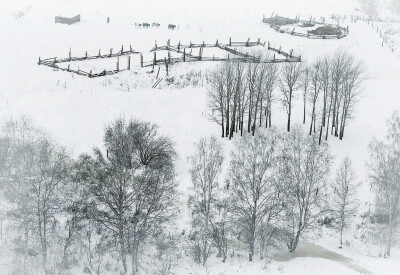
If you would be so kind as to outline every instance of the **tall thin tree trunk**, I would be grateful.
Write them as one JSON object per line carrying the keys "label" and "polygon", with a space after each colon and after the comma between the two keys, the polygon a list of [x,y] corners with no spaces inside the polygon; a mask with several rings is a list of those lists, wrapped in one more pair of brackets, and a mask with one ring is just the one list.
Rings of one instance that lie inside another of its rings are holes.
{"label": "tall thin tree trunk", "polygon": [[291,126],[290,128],[291,124],[291,112],[292,104],[291,106],[292,98],[292,90],[290,87],[289,93],[289,97],[288,112],[288,118],[287,127],[287,131],[290,132]]}

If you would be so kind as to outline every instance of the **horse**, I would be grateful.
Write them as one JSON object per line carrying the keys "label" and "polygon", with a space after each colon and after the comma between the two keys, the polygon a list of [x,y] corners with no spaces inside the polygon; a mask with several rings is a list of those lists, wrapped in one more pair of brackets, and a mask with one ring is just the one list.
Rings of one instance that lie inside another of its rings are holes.
{"label": "horse", "polygon": [[152,28],[156,27],[157,28],[161,27],[160,26],[160,24],[155,22],[152,23]]}
{"label": "horse", "polygon": [[168,29],[173,30],[176,28],[176,25],[172,24],[168,24]]}
{"label": "horse", "polygon": [[150,27],[150,24],[148,23],[144,23],[142,24],[143,28],[146,28]]}
{"label": "horse", "polygon": [[135,23],[135,27],[138,28],[139,28],[143,25],[139,23]]}

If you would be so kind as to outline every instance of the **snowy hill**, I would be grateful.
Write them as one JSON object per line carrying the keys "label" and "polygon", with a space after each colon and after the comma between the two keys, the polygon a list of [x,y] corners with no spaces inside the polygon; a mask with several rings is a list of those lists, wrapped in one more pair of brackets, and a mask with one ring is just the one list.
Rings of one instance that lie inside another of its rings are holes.
{"label": "snowy hill", "polygon": [[[311,63],[319,57],[344,49],[363,62],[367,70],[364,76],[363,91],[343,140],[329,136],[328,142],[334,157],[332,172],[346,155],[350,157],[361,185],[357,196],[361,202],[360,212],[366,212],[374,200],[368,180],[366,162],[369,158],[368,145],[373,138],[383,139],[386,134],[386,121],[400,106],[400,23],[380,22],[373,23],[360,20],[355,23],[350,21],[351,15],[362,14],[359,3],[353,0],[287,0],[283,1],[261,0],[240,1],[236,0],[173,1],[85,0],[16,0],[3,3],[0,13],[0,76],[0,123],[22,116],[28,116],[34,124],[44,129],[58,143],[66,147],[74,158],[102,145],[105,125],[120,117],[136,118],[159,125],[159,133],[173,139],[178,156],[176,167],[181,215],[175,224],[179,231],[190,229],[190,217],[186,208],[188,189],[191,184],[189,157],[195,152],[194,143],[203,137],[220,136],[220,127],[208,119],[211,112],[207,105],[207,77],[217,66],[219,62],[208,62],[171,65],[169,73],[177,79],[187,77],[188,72],[204,76],[200,83],[179,88],[164,81],[155,89],[150,88],[156,81],[155,73],[148,73],[152,67],[140,68],[139,55],[132,58],[132,69],[114,75],[96,78],[85,77],[37,65],[39,58],[67,58],[70,48],[74,56],[96,55],[100,49],[105,53],[112,49],[117,52],[122,46],[143,52],[148,60],[153,59],[150,51],[156,44],[165,46],[169,39],[171,44],[208,43],[235,41],[260,40],[287,51],[292,50],[305,61]],[[343,249],[337,249],[337,236],[328,229],[320,235],[310,236],[303,244],[305,248],[292,258],[273,258],[267,265],[265,259],[249,263],[245,248],[237,248],[238,256],[221,263],[220,259],[213,257],[203,266],[195,264],[190,257],[183,256],[172,268],[174,274],[368,274],[396,274],[400,268],[399,247],[395,248],[391,259],[378,258],[379,248],[373,245],[366,245],[358,240]],[[324,17],[334,23],[332,15],[342,16],[338,23],[350,29],[349,36],[339,40],[317,40],[281,34],[262,22],[263,14],[268,17],[273,13],[288,17],[317,18]],[[85,70],[114,68],[117,60],[111,59],[76,65]],[[54,24],[54,17],[61,14],[81,14],[81,22],[72,25]],[[294,96],[293,119],[295,123],[302,123],[302,96],[299,90]],[[279,102],[274,107],[274,124],[284,129],[287,114]],[[222,139],[225,154],[224,175],[228,167],[233,141]],[[134,23],[160,23],[160,28],[135,28]],[[0,261],[0,274],[9,274],[8,261]],[[388,35],[390,42],[383,45],[377,27]],[[0,255],[7,259],[7,244],[0,245]],[[354,229],[345,236],[351,240],[358,231]],[[168,23],[178,25],[176,30],[167,30]],[[161,66],[160,77],[166,78],[165,68]],[[126,59],[121,57],[121,66],[126,66]],[[72,272],[81,272],[84,268],[78,267]],[[316,251],[310,254],[311,244]],[[309,119],[304,130],[309,127]],[[209,55],[218,53],[210,51]]]}

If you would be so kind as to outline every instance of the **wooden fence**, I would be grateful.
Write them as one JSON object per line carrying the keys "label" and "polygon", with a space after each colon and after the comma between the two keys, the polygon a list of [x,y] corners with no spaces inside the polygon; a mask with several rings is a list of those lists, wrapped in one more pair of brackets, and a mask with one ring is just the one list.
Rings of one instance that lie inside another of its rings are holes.
{"label": "wooden fence", "polygon": [[[337,25],[332,25],[310,19],[311,20],[301,20],[297,17],[294,19],[285,18],[277,15],[273,17],[269,18],[263,17],[263,22],[267,24],[277,32],[289,34],[294,36],[305,37],[311,39],[341,39],[345,37],[349,34],[349,27],[345,28]],[[309,32],[305,33],[296,32],[295,27],[291,30],[285,30],[280,27],[287,25],[296,23],[302,23],[305,25],[321,25],[329,27],[338,28],[342,34],[334,35],[316,35]]]}
{"label": "wooden fence", "polygon": [[[272,47],[268,41],[268,49],[285,57],[286,58],[275,58],[275,53],[272,59],[260,59],[259,57],[238,51],[231,47],[248,47],[261,46],[265,47],[266,42],[262,43],[259,38],[257,41],[251,42],[249,38],[246,42],[233,42],[230,38],[229,43],[219,43],[218,40],[212,44],[200,43],[202,44],[192,44],[191,41],[189,45],[184,45],[179,42],[177,45],[171,46],[169,40],[166,46],[160,46],[156,45],[151,51],[154,52],[154,58],[150,61],[143,61],[143,56],[141,53],[141,67],[145,67],[154,66],[162,64],[166,65],[167,69],[169,64],[184,62],[209,61],[232,61],[248,63],[272,63],[295,62],[301,62],[301,56],[294,56],[292,50],[288,53],[284,52],[282,48],[276,49]],[[228,53],[227,57],[203,57],[203,48],[218,48],[227,52]],[[157,51],[168,51],[168,57],[157,59]],[[198,55],[192,55],[192,48],[200,48]],[[180,57],[171,57],[170,52],[175,52],[183,55]],[[232,58],[229,54],[233,54]],[[188,52],[189,48],[191,52]]]}
{"label": "wooden fence", "polygon": [[[274,52],[273,59],[260,59],[259,57],[238,51],[231,47],[245,47],[266,46],[266,42],[261,43],[260,39],[251,43],[250,38],[245,42],[234,42],[230,39],[227,44],[217,42],[212,44],[208,44],[204,43],[184,45],[179,43],[171,47],[169,39],[166,46],[156,46],[149,52],[153,52],[154,58],[150,61],[144,61],[142,53],[133,51],[131,45],[127,51],[122,47],[120,51],[113,53],[113,49],[110,49],[109,53],[103,54],[99,51],[97,55],[89,56],[87,52],[81,57],[72,57],[70,49],[68,58],[59,58],[55,57],[43,59],[39,58],[38,65],[44,65],[52,68],[56,70],[61,70],[92,78],[115,74],[127,70],[131,70],[131,54],[140,54],[140,67],[153,67],[154,72],[154,66],[162,64],[166,66],[167,75],[169,65],[182,62],[213,61],[232,61],[248,63],[272,63],[295,62],[301,62],[301,56],[297,56],[293,55],[293,49],[288,53],[283,51],[281,47],[278,49],[272,47],[268,41],[268,50]],[[61,63],[65,63],[77,61],[83,61],[106,58],[112,58],[117,57],[116,69],[112,70],[105,70],[95,73],[91,71],[89,72],[78,69],[77,70],[71,69],[69,64],[67,68],[58,66]],[[227,57],[203,57],[203,48],[218,48],[227,52]],[[120,57],[125,55],[128,57],[126,69],[120,69]],[[157,51],[168,51],[168,57],[157,59]],[[192,51],[193,48],[199,48],[199,55],[193,55]],[[180,57],[171,57],[171,52],[182,54]],[[275,58],[275,53],[281,54],[284,58]]]}
{"label": "wooden fence", "polygon": [[[129,50],[124,50],[124,47],[122,46],[120,51],[114,53],[112,48],[107,54],[102,54],[100,49],[97,55],[89,56],[86,50],[85,56],[81,57],[72,57],[71,52],[71,48],[68,57],[59,59],[57,57],[42,59],[39,57],[38,65],[44,65],[55,69],[56,70],[71,72],[79,75],[86,76],[91,78],[115,74],[126,70],[130,70],[131,60],[131,54],[139,54],[139,52],[134,51],[130,45]],[[69,64],[67,68],[60,67],[58,64],[62,63],[66,63],[76,61],[83,61],[97,59],[112,58],[117,57],[116,70],[104,70],[97,73],[93,73],[92,71],[88,72],[79,69],[75,70],[70,68]],[[120,68],[120,56],[127,56],[127,66],[124,70]]]}

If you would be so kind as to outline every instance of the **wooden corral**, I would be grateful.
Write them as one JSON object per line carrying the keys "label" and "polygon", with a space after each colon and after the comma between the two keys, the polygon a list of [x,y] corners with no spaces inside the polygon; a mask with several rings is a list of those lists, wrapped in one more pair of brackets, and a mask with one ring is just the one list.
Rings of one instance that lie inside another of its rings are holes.
{"label": "wooden corral", "polygon": [[[310,20],[300,20],[298,16],[294,19],[287,18],[276,15],[269,18],[263,17],[263,22],[267,24],[277,32],[289,34],[294,36],[305,37],[311,39],[341,39],[347,36],[349,32],[349,28],[342,27],[338,25],[331,25],[324,22],[318,22],[310,18]],[[307,31],[307,33],[303,33],[296,31],[296,26],[291,30],[282,29],[282,26],[289,25],[293,24],[298,24],[297,28],[307,28],[317,26],[319,25],[321,27],[318,27],[314,30]]]}
{"label": "wooden corral", "polygon": [[[286,58],[275,58],[275,53],[272,59],[260,59],[259,57],[240,52],[232,47],[243,47],[266,46],[266,42],[262,43],[260,40],[251,42],[249,38],[246,42],[232,42],[230,38],[229,43],[219,43],[218,40],[212,44],[200,43],[202,44],[195,44],[191,43],[188,45],[179,44],[174,46],[169,45],[169,40],[166,46],[156,46],[150,51],[154,52],[154,56],[153,60],[145,62],[143,60],[143,56],[141,56],[141,67],[153,66],[161,64],[170,64],[182,62],[207,61],[232,61],[248,63],[272,63],[295,62],[301,62],[301,56],[294,56],[292,49],[289,54],[280,49],[276,49],[272,47],[268,41],[268,49],[285,57]],[[208,57],[203,56],[203,48],[220,48],[228,53],[227,57],[224,58],[212,56]],[[168,53],[168,58],[164,59],[157,59],[156,51],[165,51],[174,52],[182,54],[182,56],[173,58]],[[194,48],[200,48],[199,55],[192,55],[190,50]],[[228,55],[232,53],[232,56]]]}
{"label": "wooden corral", "polygon": [[[212,44],[208,44],[204,43],[184,45],[179,42],[178,45],[171,46],[169,39],[166,46],[156,46],[149,52],[153,52],[154,58],[150,61],[144,61],[142,53],[134,51],[130,45],[130,50],[124,51],[123,47],[117,53],[113,53],[112,48],[108,54],[101,54],[100,49],[98,55],[90,56],[86,53],[84,57],[71,57],[71,49],[68,57],[60,59],[56,57],[43,59],[39,58],[38,64],[47,66],[57,70],[65,71],[92,78],[119,73],[119,72],[131,69],[131,65],[130,58],[132,54],[140,54],[140,67],[153,67],[154,72],[154,66],[162,64],[166,66],[166,70],[168,74],[169,65],[176,63],[183,62],[214,61],[232,61],[248,63],[272,63],[295,62],[301,62],[301,56],[297,56],[293,55],[293,49],[288,53],[283,51],[282,48],[276,49],[272,47],[268,41],[267,48],[270,51],[274,52],[274,56],[269,59],[260,59],[259,57],[238,51],[232,47],[252,47],[259,46],[266,47],[266,42],[261,43],[260,39],[253,42],[249,39],[245,42],[232,42],[230,38],[229,43],[219,43],[218,40]],[[116,70],[104,70],[97,73],[71,69],[69,64],[67,68],[61,67],[57,64],[76,61],[82,61],[105,58],[111,58],[117,56]],[[203,56],[203,48],[218,48],[228,53],[226,58],[212,56],[208,57]],[[119,63],[119,58],[124,55],[128,56],[127,68],[121,70]],[[168,57],[161,58],[157,59],[157,51],[168,51]],[[192,49],[199,48],[199,55],[192,55]],[[171,57],[171,52],[179,53],[180,57]],[[275,58],[275,52],[284,57],[282,58]]]}
{"label": "wooden corral", "polygon": [[73,17],[68,17],[56,16],[55,19],[55,23],[59,23],[66,24],[70,25],[75,23],[80,22],[80,14],[77,15]]}

